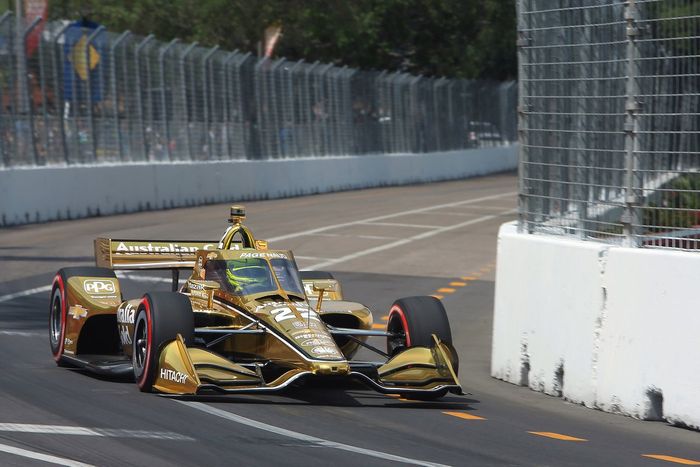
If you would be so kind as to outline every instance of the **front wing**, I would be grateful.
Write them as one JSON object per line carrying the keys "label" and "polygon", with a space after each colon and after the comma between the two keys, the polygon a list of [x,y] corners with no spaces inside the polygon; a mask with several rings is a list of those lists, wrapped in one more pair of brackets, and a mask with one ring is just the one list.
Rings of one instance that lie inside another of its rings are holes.
{"label": "front wing", "polygon": [[236,364],[212,352],[199,348],[188,348],[179,334],[176,339],[165,345],[161,351],[153,389],[166,394],[192,395],[211,393],[250,393],[279,391],[299,379],[312,376],[343,377],[357,379],[373,389],[386,394],[406,394],[427,395],[447,391],[462,395],[462,390],[457,377],[450,347],[433,335],[434,347],[411,347],[394,356],[384,363],[370,362],[310,362],[308,366],[291,369],[271,381],[266,382],[259,368]]}

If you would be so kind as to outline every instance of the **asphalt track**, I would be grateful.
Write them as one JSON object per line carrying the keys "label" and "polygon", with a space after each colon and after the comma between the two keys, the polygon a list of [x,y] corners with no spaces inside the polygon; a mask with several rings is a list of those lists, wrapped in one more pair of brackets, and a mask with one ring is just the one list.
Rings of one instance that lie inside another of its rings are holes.
{"label": "asphalt track", "polygon": [[[57,368],[50,356],[47,327],[48,285],[54,272],[61,266],[91,264],[93,237],[103,235],[126,238],[218,239],[226,224],[227,206],[221,205],[0,229],[0,465],[291,465],[295,466],[433,464],[488,466],[522,465],[553,466],[660,466],[700,459],[700,433],[666,425],[597,412],[488,377],[497,229],[501,223],[514,219],[516,176],[508,174],[437,184],[366,190],[247,204],[250,225],[258,237],[269,239],[273,247],[294,249],[301,267],[330,270],[342,281],[346,295],[371,307],[379,323],[396,297],[425,294],[441,295],[448,312],[460,358],[460,379],[469,396],[449,396],[438,402],[410,402],[374,393],[359,386],[308,385],[277,395],[176,399],[140,393],[132,382],[102,379],[77,370]],[[155,276],[139,272],[121,280],[128,296],[169,285]]]}

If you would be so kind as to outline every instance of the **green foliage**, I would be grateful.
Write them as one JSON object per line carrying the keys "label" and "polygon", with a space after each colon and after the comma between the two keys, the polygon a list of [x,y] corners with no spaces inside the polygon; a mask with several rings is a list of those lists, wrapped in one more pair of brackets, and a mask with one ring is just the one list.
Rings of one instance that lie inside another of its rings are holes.
{"label": "green foliage", "polygon": [[649,208],[643,211],[644,224],[652,227],[653,231],[665,231],[668,227],[683,228],[691,227],[700,224],[700,174],[687,174],[677,178],[662,187],[662,194],[659,202],[649,202]]}
{"label": "green foliage", "polygon": [[224,49],[256,52],[265,28],[278,20],[283,26],[283,35],[274,54],[294,60],[320,61],[367,69],[396,69],[418,74],[469,78],[514,79],[517,73],[515,45],[515,0],[257,0],[64,0],[52,4],[51,16],[55,18],[76,18],[84,16],[101,23],[116,33],[127,29],[142,35],[152,33],[164,41],[177,37],[186,42],[197,41],[206,46],[220,45]]}

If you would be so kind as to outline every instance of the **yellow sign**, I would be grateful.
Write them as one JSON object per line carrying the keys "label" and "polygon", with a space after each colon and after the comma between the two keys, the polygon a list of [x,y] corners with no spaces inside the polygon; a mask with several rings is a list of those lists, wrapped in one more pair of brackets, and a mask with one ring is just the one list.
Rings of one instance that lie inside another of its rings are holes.
{"label": "yellow sign", "polygon": [[94,70],[100,62],[100,54],[91,44],[89,47],[89,66],[86,59],[87,36],[83,35],[79,41],[74,46],[70,54],[69,59],[71,61],[76,72],[83,81],[87,80],[89,71]]}

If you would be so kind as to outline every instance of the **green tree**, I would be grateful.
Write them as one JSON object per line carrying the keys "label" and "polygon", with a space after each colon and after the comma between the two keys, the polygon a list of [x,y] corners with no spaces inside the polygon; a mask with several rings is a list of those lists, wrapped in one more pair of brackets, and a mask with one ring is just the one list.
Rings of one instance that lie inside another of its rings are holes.
{"label": "green tree", "polygon": [[265,28],[275,22],[282,22],[284,33],[274,54],[294,60],[320,61],[367,69],[396,69],[418,74],[470,78],[499,79],[514,79],[517,73],[515,46],[515,0],[260,0],[253,2],[248,0],[65,0],[53,4],[51,13],[54,18],[76,18],[84,16],[101,23],[116,32],[127,29],[142,35],[152,33],[164,41],[177,37],[186,42],[197,41],[206,46],[220,45],[224,49],[256,52]]}

